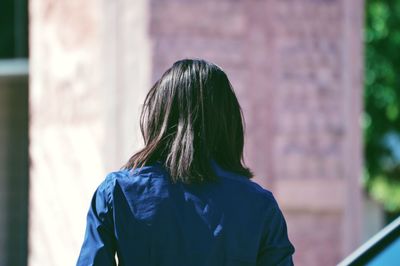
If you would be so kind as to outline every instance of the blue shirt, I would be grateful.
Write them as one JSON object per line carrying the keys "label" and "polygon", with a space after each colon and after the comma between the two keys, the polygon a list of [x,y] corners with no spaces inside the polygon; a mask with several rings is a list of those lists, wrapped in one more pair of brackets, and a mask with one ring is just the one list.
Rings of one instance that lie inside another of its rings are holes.
{"label": "blue shirt", "polygon": [[214,163],[213,167],[218,177],[218,181],[199,184],[172,183],[160,163],[132,170],[122,170],[109,174],[95,191],[87,217],[87,225],[84,240],[78,260],[77,265],[82,266],[94,265],[99,266],[116,265],[115,254],[117,254],[119,265],[160,266],[217,266],[284,265],[293,265],[292,256],[294,249],[288,238],[285,220],[272,194],[247,178],[222,169]]}

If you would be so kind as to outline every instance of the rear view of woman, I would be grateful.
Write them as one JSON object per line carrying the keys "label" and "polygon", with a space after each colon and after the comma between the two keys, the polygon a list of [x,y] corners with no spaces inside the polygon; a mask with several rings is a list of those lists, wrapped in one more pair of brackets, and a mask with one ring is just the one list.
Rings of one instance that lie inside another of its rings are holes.
{"label": "rear view of woman", "polygon": [[122,170],[110,173],[99,186],[94,194],[88,214],[86,232],[77,265],[116,265],[116,256],[120,265],[163,266],[228,265],[293,265],[292,256],[294,249],[288,238],[285,220],[272,194],[250,180],[252,173],[243,163],[244,129],[241,109],[228,78],[221,68],[203,60],[186,60],[175,62],[153,86],[145,100],[141,117],[141,129],[145,144],[143,149],[132,156]]}

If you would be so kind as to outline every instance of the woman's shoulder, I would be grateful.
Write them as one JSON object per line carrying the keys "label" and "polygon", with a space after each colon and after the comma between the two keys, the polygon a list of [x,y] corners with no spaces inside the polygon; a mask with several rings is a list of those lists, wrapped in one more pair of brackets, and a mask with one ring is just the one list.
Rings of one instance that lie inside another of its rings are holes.
{"label": "woman's shoulder", "polygon": [[[240,187],[241,191],[242,191],[242,195],[246,195],[250,200],[251,198],[254,202],[258,202],[266,204],[269,206],[273,206],[277,205],[276,199],[271,191],[263,187],[251,179],[244,177],[240,179],[235,178],[229,182],[234,182],[236,187]],[[225,178],[227,178],[226,175]]]}
{"label": "woman's shoulder", "polygon": [[110,172],[106,175],[105,180],[107,182],[114,182],[118,180],[122,181],[130,179],[128,180],[132,181],[135,180],[135,177],[139,177],[143,178],[150,177],[159,177],[167,175],[167,173],[159,164],[155,163],[155,164],[134,168],[129,169],[127,168],[122,168],[122,169]]}
{"label": "woman's shoulder", "polygon": [[229,186],[239,190],[243,193],[251,195],[251,198],[256,197],[262,199],[271,203],[276,203],[273,193],[252,180],[254,178],[249,178],[228,170],[224,169],[217,164],[214,163],[213,166],[214,170],[219,178],[221,178],[223,182],[229,184]]}
{"label": "woman's shoulder", "polygon": [[[114,194],[118,190],[127,191],[125,190],[146,191],[150,187],[164,187],[168,182],[168,177],[166,172],[163,168],[156,164],[133,169],[129,169],[125,168],[118,170],[110,172],[106,175],[99,188],[105,190],[109,194]],[[152,188],[151,191],[155,191]]]}

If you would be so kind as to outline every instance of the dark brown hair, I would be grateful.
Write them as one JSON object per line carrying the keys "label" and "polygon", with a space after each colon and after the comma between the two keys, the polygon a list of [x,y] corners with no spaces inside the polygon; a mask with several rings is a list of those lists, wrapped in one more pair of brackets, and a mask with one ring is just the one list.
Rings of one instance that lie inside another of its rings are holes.
{"label": "dark brown hair", "polygon": [[250,178],[253,174],[243,163],[244,129],[244,123],[241,109],[232,87],[226,75],[222,69],[214,64],[201,60],[184,59],[174,63],[153,86],[147,94],[141,114],[140,125],[142,134],[144,139],[145,147],[131,157],[124,167],[130,169],[153,164],[157,162],[162,163],[174,182],[181,181],[185,183],[200,182],[207,180],[213,180],[217,178],[210,163],[213,161],[225,169]]}

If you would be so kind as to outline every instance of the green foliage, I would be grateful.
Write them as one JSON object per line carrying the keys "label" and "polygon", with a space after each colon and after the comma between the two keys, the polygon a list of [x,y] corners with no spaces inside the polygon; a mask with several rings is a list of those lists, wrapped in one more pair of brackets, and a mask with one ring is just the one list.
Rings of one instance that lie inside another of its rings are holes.
{"label": "green foliage", "polygon": [[394,212],[400,212],[400,0],[366,0],[365,5],[366,10],[365,40],[365,86],[364,101],[365,105],[364,122],[364,139],[366,171],[365,182],[367,189],[373,197],[383,203],[387,211]]}

